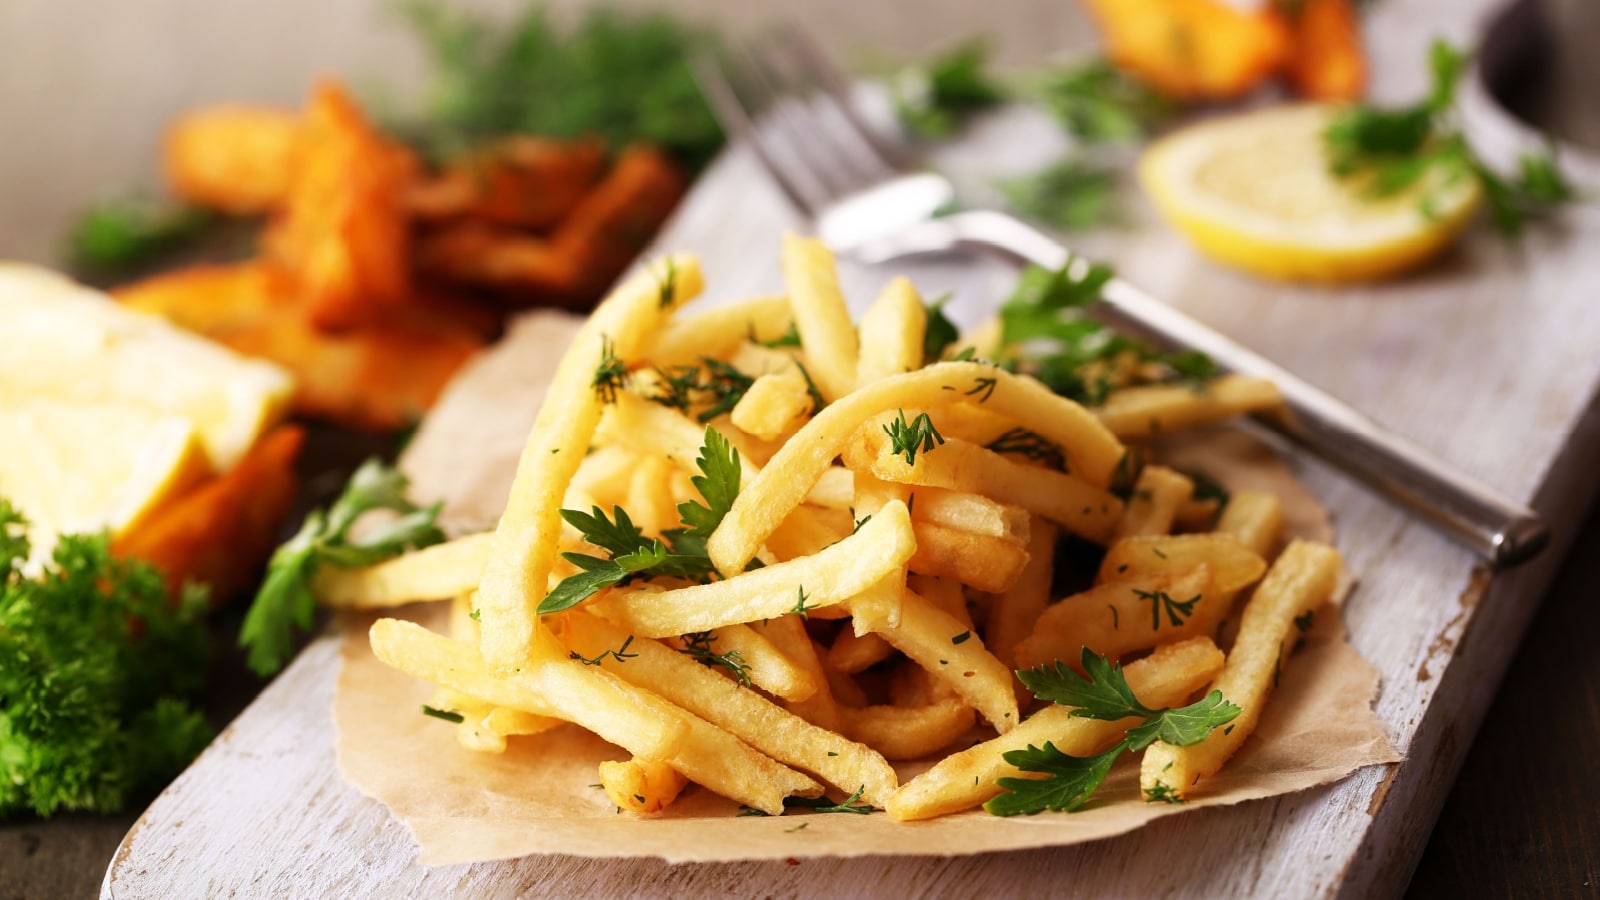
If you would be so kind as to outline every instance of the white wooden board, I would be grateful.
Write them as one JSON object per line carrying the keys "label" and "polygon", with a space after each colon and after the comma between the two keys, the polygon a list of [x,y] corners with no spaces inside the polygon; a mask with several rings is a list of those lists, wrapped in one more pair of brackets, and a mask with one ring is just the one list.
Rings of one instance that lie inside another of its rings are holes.
{"label": "white wooden board", "polygon": [[[378,806],[342,783],[334,765],[330,704],[338,657],[332,638],[320,639],[139,819],[106,874],[103,895],[119,898],[236,894],[248,896],[433,896],[709,894],[792,896],[826,894],[1344,896],[1396,895],[1403,888],[1487,703],[1599,477],[1600,429],[1591,413],[1600,379],[1600,211],[1591,206],[1513,246],[1484,231],[1428,271],[1395,283],[1339,292],[1267,285],[1215,268],[1139,208],[1126,229],[1081,240],[1078,249],[1114,262],[1126,277],[1326,388],[1511,497],[1532,501],[1556,528],[1556,546],[1522,569],[1491,579],[1468,553],[1350,483],[1304,460],[1306,480],[1335,513],[1342,549],[1360,584],[1344,609],[1352,643],[1384,674],[1376,709],[1407,762],[1364,771],[1336,785],[1272,800],[1172,817],[1125,837],[1077,847],[950,859],[902,858],[670,866],[655,860],[604,861],[553,856],[429,870],[416,865],[409,835]],[[708,172],[660,243],[702,255],[714,299],[746,296],[777,286],[777,236],[796,221],[750,159],[735,151]],[[1407,97],[1420,90],[1424,44],[1435,31],[1463,41],[1473,33],[1485,3],[1393,0],[1375,7],[1369,25],[1381,97]],[[968,314],[1003,297],[1013,274],[996,263],[901,266],[930,296],[953,289]],[[1026,119],[1004,116],[984,124],[946,163],[998,160],[1037,133]],[[891,274],[845,267],[846,291],[862,302]]]}

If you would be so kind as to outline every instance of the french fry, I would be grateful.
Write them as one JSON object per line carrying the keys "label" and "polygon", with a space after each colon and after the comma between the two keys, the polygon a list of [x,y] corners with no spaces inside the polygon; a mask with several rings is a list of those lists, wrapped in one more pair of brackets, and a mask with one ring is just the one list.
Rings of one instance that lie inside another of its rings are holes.
{"label": "french fry", "polygon": [[1180,506],[1193,495],[1193,482],[1182,474],[1162,466],[1148,465],[1141,471],[1128,502],[1112,533],[1112,542],[1139,535],[1163,535],[1171,531]]}
{"label": "french fry", "polygon": [[687,784],[687,779],[664,761],[635,758],[623,761],[602,761],[598,768],[600,783],[607,796],[616,807],[638,814],[646,815],[659,812],[673,801]]}
{"label": "french fry", "polygon": [[805,503],[836,510],[853,508],[855,496],[855,477],[851,470],[842,466],[833,466],[823,471],[810,491],[805,498]]}
{"label": "french fry", "polygon": [[736,653],[747,667],[746,672],[752,684],[778,698],[793,701],[803,701],[815,694],[819,686],[816,675],[786,655],[764,634],[747,625],[731,625],[709,631],[706,643],[717,652],[727,654]]}
{"label": "french fry", "polygon": [[1062,446],[1078,477],[1097,487],[1106,485],[1125,454],[1122,445],[1085,408],[1052,393],[1039,382],[978,363],[946,361],[910,373],[889,377],[839,399],[817,414],[769,460],[761,475],[746,485],[708,544],[712,560],[725,575],[740,571],[793,508],[797,506],[867,418],[899,408],[936,408],[959,402],[981,403],[997,413],[1035,424],[1043,436]]}
{"label": "french fry", "polygon": [[1227,532],[1185,535],[1137,536],[1120,540],[1109,549],[1100,566],[1098,578],[1102,584],[1135,579],[1142,576],[1182,574],[1203,565],[1210,570],[1215,590],[1234,593],[1256,582],[1267,569],[1265,558]]}
{"label": "french fry", "polygon": [[994,595],[989,607],[986,623],[986,644],[997,659],[1009,668],[1016,668],[1016,647],[1031,632],[1034,623],[1049,605],[1057,534],[1056,528],[1040,517],[1032,523],[1028,551],[1028,562],[1011,587]]}
{"label": "french fry", "polygon": [[921,596],[909,590],[904,593],[899,626],[876,631],[888,642],[954,690],[966,704],[974,708],[1000,733],[1008,732],[1017,722],[1017,703],[1010,670],[985,648],[982,640],[961,620],[937,607]]}
{"label": "french fry", "polygon": [[1353,101],[1360,98],[1365,89],[1366,66],[1357,14],[1349,0],[1302,0],[1292,18],[1292,47],[1285,70],[1287,80],[1297,93],[1309,99],[1325,101]]}
{"label": "french fry", "polygon": [[568,723],[559,718],[542,716],[522,710],[500,707],[494,707],[482,719],[483,727],[503,737],[538,734]]}
{"label": "french fry", "polygon": [[163,142],[163,162],[167,181],[178,198],[234,215],[264,214],[282,206],[289,192],[290,172],[300,125],[298,116],[292,111],[261,107],[231,105],[202,108],[185,113],[169,126]]}
{"label": "french fry", "polygon": [[[1003,753],[1051,743],[1064,754],[1085,757],[1104,750],[1139,720],[1104,721],[1072,716],[1069,707],[1051,705],[1034,714],[1010,732],[944,758],[930,769],[904,784],[890,797],[886,809],[892,818],[902,821],[926,819],[976,806],[1001,793],[995,782],[1001,777],[1031,777],[1005,762]],[[1129,664],[1122,670],[1126,681],[1140,702],[1155,709],[1180,705],[1221,670],[1224,656],[1207,637],[1199,637],[1161,647],[1149,656]]]}
{"label": "french fry", "polygon": [[1083,646],[1114,660],[1132,652],[1150,648],[1164,642],[1189,638],[1205,632],[1195,619],[1214,624],[1219,616],[1206,616],[1203,611],[1223,594],[1215,588],[1209,566],[1201,565],[1179,573],[1150,574],[1094,587],[1049,606],[1037,621],[1031,634],[1016,646],[1015,659],[1018,668],[1031,668],[1059,661],[1077,667]]}
{"label": "french fry", "polygon": [[923,364],[927,311],[910,280],[901,276],[890,281],[862,317],[859,328],[860,348],[856,377],[857,388],[893,375],[915,370]]}
{"label": "french fry", "polygon": [[812,780],[756,752],[728,732],[646,690],[641,690],[606,671],[545,652],[523,669],[506,677],[495,676],[471,648],[403,620],[383,619],[374,624],[370,637],[378,659],[406,673],[482,698],[493,704],[573,721],[640,757],[662,760],[692,780],[721,795],[772,814],[781,814],[783,797],[792,795],[815,796],[821,789]]}
{"label": "french fry", "polygon": [[850,737],[876,750],[889,760],[914,760],[930,756],[960,740],[973,726],[976,718],[973,709],[958,699],[950,699],[922,706],[912,707],[879,705],[845,709],[843,713],[845,728]]}
{"label": "french fry", "polygon": [[918,454],[913,464],[895,452],[884,430],[883,416],[870,421],[847,446],[843,456],[846,464],[859,471],[870,471],[875,477],[892,482],[944,488],[984,495],[992,500],[1044,515],[1074,534],[1099,542],[1107,541],[1124,510],[1119,498],[1074,476],[1026,465],[958,438],[948,438],[933,450]]}
{"label": "french fry", "polygon": [[859,343],[857,333],[850,319],[848,307],[839,289],[833,255],[819,240],[790,234],[785,236],[782,251],[782,267],[796,326],[811,363],[812,376],[827,403],[835,401],[856,387]]}
{"label": "french fry", "polygon": [[398,606],[418,601],[455,597],[476,590],[493,542],[491,533],[470,535],[410,552],[370,566],[354,568],[343,568],[329,565],[320,567],[313,577],[311,590],[318,603],[329,607],[347,609],[374,609]]}
{"label": "french fry", "polygon": [[[812,773],[848,793],[862,787],[865,801],[880,806],[899,783],[893,771],[878,753],[831,730],[819,727],[656,642],[636,640],[629,650],[638,654],[621,663],[609,658],[601,664],[609,672],[662,695],[687,710],[717,724],[778,761]],[[574,651],[591,658],[618,646],[630,633],[581,612],[569,613],[566,639]]]}
{"label": "french fry", "polygon": [[1220,514],[1222,504],[1218,499],[1209,497],[1202,499],[1192,497],[1180,504],[1175,512],[1174,529],[1179,531],[1202,532],[1212,531]]}
{"label": "french fry", "polygon": [[1005,504],[976,493],[929,488],[920,488],[915,491],[916,501],[912,510],[913,521],[934,524],[1022,544],[1028,543],[1031,530],[1029,512],[1019,507]]}
{"label": "french fry", "polygon": [[506,672],[523,665],[534,644],[539,626],[535,610],[547,591],[561,528],[560,503],[592,440],[607,399],[616,399],[620,393],[605,394],[605,383],[597,385],[597,373],[603,361],[633,359],[671,309],[697,294],[703,283],[697,260],[677,256],[649,265],[623,283],[596,310],[574,338],[557,369],[519,461],[507,505],[496,531],[491,557],[482,577],[478,596],[484,658],[495,671]]}
{"label": "french fry", "polygon": [[852,535],[817,553],[740,574],[720,581],[657,592],[626,587],[609,589],[590,603],[597,613],[646,637],[663,637],[784,616],[804,606],[807,610],[841,603],[906,565],[917,548],[910,520],[903,504],[890,504]]}
{"label": "french fry", "polygon": [[831,667],[846,674],[857,674],[890,657],[895,650],[881,636],[870,632],[859,635],[852,630],[846,629],[840,631],[827,651],[826,660]]}
{"label": "french fry", "polygon": [[1241,490],[1232,494],[1218,521],[1216,531],[1234,537],[1254,553],[1265,558],[1272,558],[1276,549],[1283,529],[1284,515],[1282,505],[1275,496],[1261,491]]}
{"label": "french fry", "polygon": [[816,404],[810,394],[806,380],[797,367],[791,366],[785,370],[759,375],[731,412],[731,421],[740,429],[764,440],[778,439],[795,430],[814,409]]}
{"label": "french fry", "polygon": [[[636,453],[651,453],[666,456],[685,472],[699,474],[696,462],[705,441],[705,425],[697,423],[679,411],[644,399],[628,391],[618,391],[606,407],[594,437],[603,444],[626,447]],[[739,453],[742,482],[752,479],[761,471],[747,442],[738,433],[725,429],[719,429]]]}
{"label": "french fry", "polygon": [[1298,540],[1291,542],[1268,571],[1244,609],[1240,630],[1222,671],[1211,686],[1242,710],[1227,729],[1215,730],[1201,742],[1180,748],[1158,740],[1147,748],[1141,764],[1141,787],[1147,792],[1163,790],[1179,798],[1186,796],[1200,779],[1214,775],[1254,731],[1264,705],[1294,644],[1295,618],[1332,600],[1343,567],[1338,552],[1326,545]]}
{"label": "french fry", "polygon": [[931,523],[913,523],[917,548],[908,565],[912,571],[954,580],[991,593],[1006,590],[1016,581],[1028,561],[1026,545],[1013,540],[991,537]]}
{"label": "french fry", "polygon": [[832,684],[803,622],[797,616],[786,616],[752,624],[751,626],[768,639],[795,664],[812,676],[819,688],[810,696],[802,700],[788,700],[783,703],[784,708],[810,723],[833,732],[843,732],[838,702],[833,693]]}
{"label": "french fry", "polygon": [[852,708],[864,708],[870,704],[865,691],[850,674],[841,671],[832,666],[827,657],[825,648],[813,641],[813,650],[835,701],[840,709],[842,715]]}
{"label": "french fry", "polygon": [[656,338],[646,353],[651,362],[663,368],[694,363],[704,357],[725,359],[747,341],[774,341],[780,339],[793,324],[792,310],[786,297],[772,295],[673,318]]}
{"label": "french fry", "polygon": [[629,486],[625,507],[631,511],[636,525],[647,535],[660,536],[664,530],[674,527],[680,522],[676,505],[671,495],[669,482],[673,464],[664,456],[656,454],[642,457],[629,477]]}
{"label": "french fry", "polygon": [[1149,385],[1123,388],[1112,392],[1096,413],[1104,424],[1119,438],[1124,440],[1185,430],[1255,412],[1280,408],[1283,398],[1273,383],[1262,379],[1230,374],[1221,376],[1198,388],[1182,385]]}

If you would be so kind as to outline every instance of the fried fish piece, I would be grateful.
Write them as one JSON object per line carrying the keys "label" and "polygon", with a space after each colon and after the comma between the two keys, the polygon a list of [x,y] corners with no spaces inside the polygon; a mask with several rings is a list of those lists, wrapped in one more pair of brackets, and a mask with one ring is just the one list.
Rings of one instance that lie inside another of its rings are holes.
{"label": "fried fish piece", "polygon": [[467,218],[498,225],[540,231],[551,229],[566,218],[593,185],[607,161],[604,142],[591,138],[574,141],[519,135],[501,139],[471,152],[436,175],[413,184],[406,193],[407,208],[418,220],[433,221]]}
{"label": "fried fish piece", "polygon": [[178,198],[234,215],[261,215],[282,207],[289,192],[291,163],[300,129],[299,116],[291,110],[241,105],[225,105],[196,109],[181,116],[169,126],[163,142],[163,162],[167,181]]}

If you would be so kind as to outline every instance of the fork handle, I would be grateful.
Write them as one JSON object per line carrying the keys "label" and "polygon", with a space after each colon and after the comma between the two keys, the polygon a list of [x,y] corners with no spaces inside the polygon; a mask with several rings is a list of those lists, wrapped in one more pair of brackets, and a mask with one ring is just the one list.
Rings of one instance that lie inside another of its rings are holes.
{"label": "fork handle", "polygon": [[[1437,458],[1287,370],[1118,278],[1107,283],[1095,312],[1110,325],[1168,350],[1201,350],[1223,369],[1274,381],[1285,400],[1280,412],[1255,416],[1260,423],[1438,527],[1498,567],[1509,567],[1532,558],[1548,543],[1548,530],[1536,513],[1456,471]],[[996,250],[1014,259],[1054,270],[1068,263],[1071,253],[1044,233],[1010,216],[992,211],[969,211],[936,220],[953,230],[942,237],[946,245]]]}

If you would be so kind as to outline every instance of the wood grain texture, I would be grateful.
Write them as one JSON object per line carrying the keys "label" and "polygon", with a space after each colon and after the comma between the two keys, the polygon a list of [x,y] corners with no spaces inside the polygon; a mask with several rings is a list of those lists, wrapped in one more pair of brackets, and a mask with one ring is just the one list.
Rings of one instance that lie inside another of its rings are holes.
{"label": "wood grain texture", "polygon": [[[1476,477],[1541,509],[1557,531],[1556,547],[1530,566],[1490,580],[1464,550],[1309,460],[1297,460],[1308,483],[1335,512],[1342,551],[1361,581],[1344,609],[1352,642],[1384,675],[1376,710],[1409,760],[1395,768],[1365,770],[1337,785],[1272,800],[1172,817],[1123,838],[1068,848],[946,859],[904,857],[783,864],[666,865],[652,860],[602,861],[553,856],[431,870],[416,866],[409,836],[378,807],[341,783],[333,766],[328,709],[335,657],[332,640],[321,639],[140,819],[106,875],[105,897],[146,897],[237,892],[249,895],[508,895],[595,894],[1019,894],[1281,896],[1389,896],[1401,892],[1489,699],[1595,483],[1594,390],[1600,382],[1600,307],[1588,296],[1600,281],[1600,212],[1587,208],[1513,246],[1481,231],[1429,270],[1395,283],[1337,292],[1262,284],[1208,265],[1141,206],[1125,229],[1081,239],[1079,250],[1114,261],[1129,279],[1330,390]],[[715,302],[777,288],[777,235],[795,222],[749,158],[733,152],[714,166],[660,243],[701,254]],[[1486,3],[1392,0],[1375,8],[1369,21],[1379,96],[1404,97],[1419,91],[1424,44],[1435,31],[1462,41],[1472,33]],[[928,296],[956,290],[956,315],[970,318],[1002,297],[1014,274],[996,263],[901,266]],[[976,129],[970,141],[940,158],[945,166],[1020,165],[1016,149],[1038,124],[1004,115]],[[868,301],[891,273],[844,265],[840,281],[857,304]],[[969,169],[962,182],[981,185],[984,175]]]}

